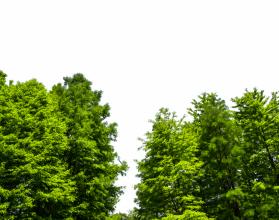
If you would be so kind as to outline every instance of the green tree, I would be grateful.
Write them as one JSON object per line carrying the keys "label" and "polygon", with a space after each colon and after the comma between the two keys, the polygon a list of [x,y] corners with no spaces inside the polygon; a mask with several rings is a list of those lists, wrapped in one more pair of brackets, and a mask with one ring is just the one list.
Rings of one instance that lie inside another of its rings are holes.
{"label": "green tree", "polygon": [[116,124],[107,122],[110,108],[107,104],[103,105],[100,104],[102,91],[92,91],[91,86],[91,82],[86,79],[82,74],[76,74],[72,77],[65,77],[63,86],[60,84],[54,86],[51,93],[58,102],[59,108],[59,113],[67,125],[66,137],[68,142],[69,147],[66,154],[66,161],[70,170],[72,180],[76,182],[76,191],[74,205],[74,217],[77,219],[105,219],[114,208],[121,190],[122,189],[114,185],[118,175],[123,173],[126,168],[126,163],[116,164],[115,161],[117,155],[110,143],[116,139]]}
{"label": "green tree", "polygon": [[64,154],[68,147],[65,136],[66,126],[56,115],[55,103],[50,98],[44,86],[35,80],[31,80],[24,83],[5,85],[5,74],[0,73],[1,82],[0,95],[0,177],[0,214],[3,219],[65,219],[71,216],[71,206],[74,200],[75,181],[70,180],[70,174],[67,169],[67,165],[62,159]]}
{"label": "green tree", "polygon": [[235,118],[238,125],[242,130],[242,143],[245,153],[242,157],[241,178],[241,186],[245,194],[244,207],[246,219],[279,219],[279,214],[278,210],[279,204],[279,163],[279,117],[279,98],[277,93],[273,93],[271,97],[265,97],[264,92],[255,89],[251,91],[247,90],[242,97],[237,97],[233,100],[235,103]]}
{"label": "green tree", "polygon": [[164,217],[170,215],[182,215],[186,211],[199,211],[202,203],[201,199],[193,195],[198,192],[199,188],[196,184],[198,177],[202,176],[201,168],[202,164],[195,155],[196,151],[197,143],[196,137],[192,130],[191,126],[183,120],[177,120],[175,114],[170,113],[167,109],[161,109],[153,122],[153,126],[152,131],[146,134],[146,139],[143,143],[143,148],[146,153],[145,158],[138,163],[139,175],[141,182],[136,186],[137,190],[137,202],[139,206],[137,213],[138,219],[155,219]]}
{"label": "green tree", "polygon": [[193,121],[198,137],[198,152],[196,155],[203,163],[202,167],[204,174],[199,180],[199,186],[201,186],[200,195],[204,201],[204,211],[211,217],[215,217],[218,219],[236,219],[241,217],[238,197],[241,196],[241,189],[238,188],[237,182],[239,174],[238,169],[240,163],[239,159],[242,153],[242,151],[237,138],[239,131],[235,125],[231,112],[226,105],[224,100],[220,99],[216,94],[211,94],[203,93],[198,100],[193,100],[193,108],[188,111],[193,117]]}

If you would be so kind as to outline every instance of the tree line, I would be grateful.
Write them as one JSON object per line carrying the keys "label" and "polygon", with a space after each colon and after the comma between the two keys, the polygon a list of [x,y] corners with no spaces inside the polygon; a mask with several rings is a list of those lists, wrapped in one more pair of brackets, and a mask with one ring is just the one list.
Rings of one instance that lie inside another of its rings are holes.
{"label": "tree line", "polygon": [[187,121],[183,118],[177,118],[176,114],[171,112],[167,109],[161,109],[152,122],[152,131],[147,133],[142,147],[146,154],[145,158],[137,163],[141,182],[136,186],[138,207],[135,211],[135,219],[162,219],[166,220],[187,219],[198,219],[202,220],[209,219],[231,220],[244,219],[279,219],[279,96],[277,92],[272,93],[270,97],[266,96],[262,90],[254,89],[250,91],[246,90],[243,95],[232,99],[234,105],[231,110],[223,100],[213,93],[204,93],[192,102],[192,106],[187,113],[192,117],[192,121]]}
{"label": "tree line", "polygon": [[152,121],[152,130],[146,133],[141,148],[145,153],[145,158],[137,163],[140,181],[136,186],[137,194],[137,207],[128,214],[112,214],[123,188],[115,185],[118,175],[124,175],[127,169],[127,164],[119,159],[112,145],[117,136],[117,124],[108,122],[110,108],[108,104],[101,104],[102,91],[92,90],[92,84],[81,74],[76,74],[71,77],[64,77],[64,83],[55,84],[49,91],[35,79],[24,82],[7,82],[5,73],[0,73],[0,219],[68,219],[145,220],[160,219],[164,220],[195,219],[205,220],[210,219],[246,220],[259,219],[279,219],[279,98],[277,91],[267,96],[259,89],[246,90],[243,95],[232,99],[234,106],[230,109],[224,100],[214,93],[204,93],[192,102],[192,106],[187,113],[191,120],[187,120],[166,108],[161,108]]}

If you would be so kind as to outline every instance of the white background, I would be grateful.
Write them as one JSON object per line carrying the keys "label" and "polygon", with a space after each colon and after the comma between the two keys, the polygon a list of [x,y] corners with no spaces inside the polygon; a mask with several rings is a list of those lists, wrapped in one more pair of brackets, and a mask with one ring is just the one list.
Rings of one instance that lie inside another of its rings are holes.
{"label": "white background", "polygon": [[134,207],[134,185],[139,181],[135,178],[136,168],[133,160],[141,158],[143,154],[136,149],[142,145],[136,138],[142,137],[150,127],[148,120],[153,118],[160,107],[168,107],[182,115],[190,105],[191,100],[204,91],[217,93],[226,100],[242,94],[245,88],[257,87],[268,92],[278,90],[279,56],[279,1],[249,1],[241,0],[199,1],[129,0],[125,1],[63,0],[34,1],[28,0],[0,0],[0,68],[8,74],[8,79],[24,81],[35,77],[49,88],[57,82],[62,82],[62,78],[80,72],[93,82],[93,89],[104,90],[103,102],[111,105],[111,120],[118,123],[118,141],[114,144],[121,158],[129,163],[130,169],[126,177],[120,179],[118,183],[126,186],[125,192],[117,206],[117,211],[126,212]]}

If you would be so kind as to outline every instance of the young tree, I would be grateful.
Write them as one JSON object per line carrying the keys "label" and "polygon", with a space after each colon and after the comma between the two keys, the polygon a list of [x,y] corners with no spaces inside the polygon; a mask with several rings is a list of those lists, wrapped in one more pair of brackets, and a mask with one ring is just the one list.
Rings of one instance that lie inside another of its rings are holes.
{"label": "young tree", "polygon": [[59,106],[59,113],[67,125],[66,137],[68,142],[69,147],[65,158],[71,173],[71,179],[76,182],[76,191],[73,211],[75,219],[103,219],[113,210],[121,191],[120,187],[114,186],[118,175],[123,173],[126,168],[126,164],[116,164],[115,160],[117,156],[111,144],[116,138],[116,124],[105,121],[109,116],[109,106],[100,104],[102,91],[92,91],[90,82],[81,74],[76,74],[72,77],[65,77],[63,86],[59,84],[53,87],[51,93],[56,100],[58,100]]}
{"label": "young tree", "polygon": [[146,139],[143,148],[146,153],[145,158],[138,163],[139,175],[141,181],[137,186],[137,202],[139,206],[138,213],[139,219],[150,219],[161,218],[170,215],[181,215],[186,211],[199,212],[202,201],[197,197],[193,195],[200,190],[196,183],[198,177],[202,175],[201,169],[202,164],[195,155],[196,151],[197,143],[196,137],[192,130],[191,126],[183,120],[177,120],[175,115],[170,113],[167,109],[161,109],[153,122],[153,127],[152,132],[146,134]]}
{"label": "young tree", "polygon": [[59,119],[55,113],[55,102],[50,99],[44,86],[35,80],[31,80],[24,83],[5,85],[5,74],[0,73],[0,148],[0,214],[3,219],[44,219],[48,218],[59,219],[65,219],[71,216],[71,206],[74,200],[73,192],[75,184],[70,178],[70,174],[67,169],[67,165],[63,160],[63,156],[68,147],[64,134],[66,130],[65,124]]}

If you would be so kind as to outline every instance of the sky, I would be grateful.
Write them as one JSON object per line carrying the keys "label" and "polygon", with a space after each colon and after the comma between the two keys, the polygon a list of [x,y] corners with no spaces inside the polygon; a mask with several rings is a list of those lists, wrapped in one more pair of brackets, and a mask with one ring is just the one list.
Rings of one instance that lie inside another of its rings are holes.
{"label": "sky", "polygon": [[161,107],[167,107],[181,115],[185,114],[193,99],[203,92],[215,92],[228,101],[233,97],[242,95],[246,88],[251,89],[255,87],[265,90],[268,94],[279,89],[279,1],[237,0],[203,0],[187,1],[143,0],[139,1],[129,0],[104,0],[100,1],[90,0],[50,0],[46,1],[32,0],[0,0],[0,69],[8,74],[8,80],[23,81],[34,78],[41,82],[49,89],[55,84],[63,81],[63,76],[70,76],[75,73],[83,73],[93,84],[92,88],[103,91],[102,102],[111,105],[111,115],[110,120],[118,123],[118,139],[114,146],[122,160],[126,160],[130,168],[126,176],[119,179],[118,184],[126,187],[116,207],[116,212],[127,212],[135,206],[134,202],[135,194],[134,185],[139,181],[135,176],[137,172],[134,160],[143,158],[144,153],[138,150],[142,143],[137,138],[142,138],[151,127],[149,120],[153,118]]}

